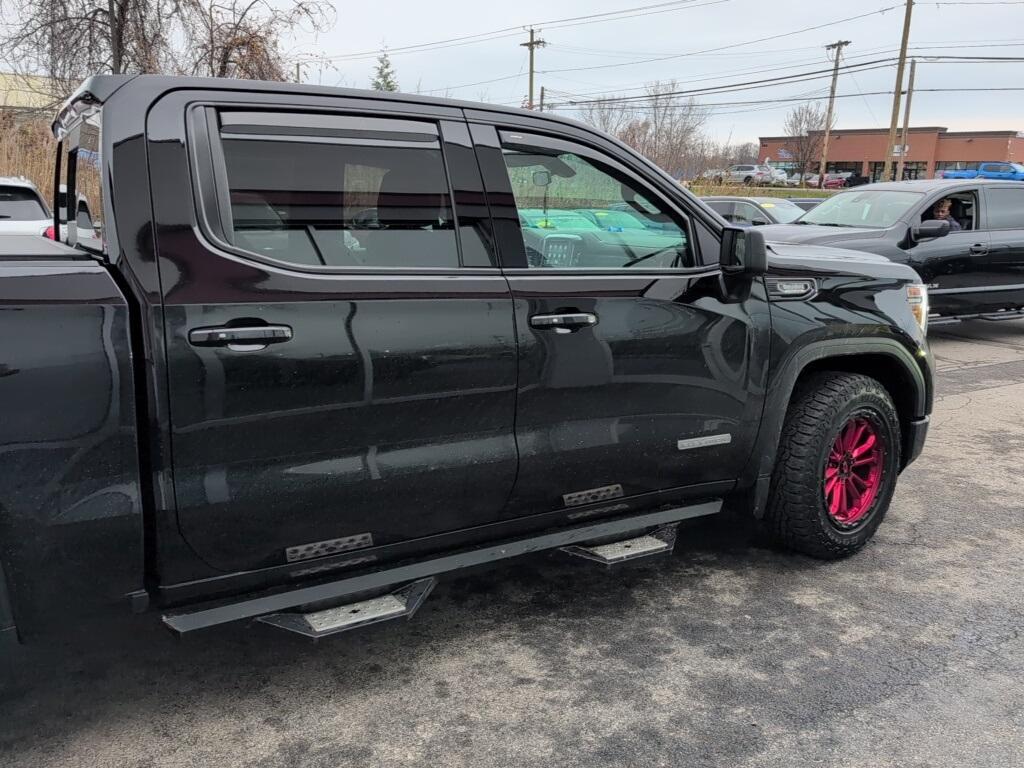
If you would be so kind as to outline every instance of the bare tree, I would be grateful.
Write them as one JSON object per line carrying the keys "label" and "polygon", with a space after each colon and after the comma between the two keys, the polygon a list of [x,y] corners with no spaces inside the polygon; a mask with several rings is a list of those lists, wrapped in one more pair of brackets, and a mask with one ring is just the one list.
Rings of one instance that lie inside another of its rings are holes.
{"label": "bare tree", "polygon": [[816,169],[820,161],[826,117],[826,111],[821,105],[813,102],[808,102],[794,107],[788,114],[784,123],[784,131],[787,138],[783,149],[790,155],[790,161],[794,163],[801,179],[813,169]]}
{"label": "bare tree", "polygon": [[676,177],[684,176],[689,167],[694,147],[701,139],[700,131],[707,119],[708,112],[692,98],[686,99],[674,94],[678,87],[675,81],[662,82],[657,81],[646,85],[646,96],[642,99],[628,102],[612,97],[587,103],[581,114],[582,119],[622,140]]}
{"label": "bare tree", "polygon": [[266,0],[180,0],[181,19],[189,40],[188,57],[181,68],[188,74],[205,76],[283,81],[290,78],[289,65],[280,49],[281,35],[300,26],[319,31],[330,26],[331,6],[317,0],[297,0],[280,8]]}
{"label": "bare tree", "polygon": [[282,4],[266,0],[0,0],[0,14],[10,21],[0,28],[0,48],[8,66],[22,74],[43,74],[50,78],[52,103],[60,103],[86,76],[105,72],[194,74],[284,80],[290,68],[280,46],[281,36],[298,27],[326,29],[333,19],[333,9],[328,0],[286,0]]}

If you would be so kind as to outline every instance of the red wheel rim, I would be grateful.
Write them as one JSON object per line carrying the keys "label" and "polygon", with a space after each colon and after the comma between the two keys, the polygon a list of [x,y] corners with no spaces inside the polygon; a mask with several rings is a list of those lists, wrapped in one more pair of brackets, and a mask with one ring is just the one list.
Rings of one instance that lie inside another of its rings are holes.
{"label": "red wheel rim", "polygon": [[857,417],[851,419],[842,427],[829,452],[824,474],[824,491],[826,508],[833,521],[842,526],[851,526],[862,520],[871,508],[881,486],[884,464],[884,445],[878,430],[872,422],[864,418]]}

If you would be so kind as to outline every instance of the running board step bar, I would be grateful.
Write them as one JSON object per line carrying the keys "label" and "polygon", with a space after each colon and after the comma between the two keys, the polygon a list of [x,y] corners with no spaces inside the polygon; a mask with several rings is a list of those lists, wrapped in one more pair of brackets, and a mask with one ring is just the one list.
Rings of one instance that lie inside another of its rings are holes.
{"label": "running board step bar", "polygon": [[309,637],[315,640],[341,632],[392,619],[412,617],[432,590],[436,582],[434,576],[416,581],[388,594],[348,604],[308,613],[277,613],[259,617],[260,622]]}
{"label": "running board step bar", "polygon": [[[375,593],[409,587],[423,579],[532,553],[603,540],[608,540],[640,530],[659,529],[689,519],[713,515],[721,511],[722,499],[714,499],[691,505],[560,529],[531,537],[516,539],[350,576],[340,580],[268,594],[217,601],[168,612],[161,617],[166,626],[180,634],[241,620],[254,619],[295,610],[304,605],[341,603]],[[386,610],[374,603],[374,611]]]}
{"label": "running board step bar", "polygon": [[594,545],[584,544],[561,547],[562,552],[610,566],[641,558],[669,554],[673,551],[677,534],[678,522],[660,528],[648,534],[624,540]]}

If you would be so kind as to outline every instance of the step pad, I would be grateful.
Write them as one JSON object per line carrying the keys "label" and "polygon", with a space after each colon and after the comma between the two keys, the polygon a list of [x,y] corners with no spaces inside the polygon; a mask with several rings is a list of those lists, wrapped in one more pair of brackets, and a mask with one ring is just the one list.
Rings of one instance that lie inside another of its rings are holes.
{"label": "step pad", "polygon": [[641,536],[614,542],[594,545],[581,544],[562,548],[562,552],[609,565],[613,565],[643,557],[672,553],[674,547],[678,525],[670,525]]}
{"label": "step pad", "polygon": [[258,617],[257,621],[316,639],[345,631],[392,619],[412,616],[423,602],[432,589],[436,580],[431,577],[414,582],[391,593],[356,602],[307,613],[287,612]]}

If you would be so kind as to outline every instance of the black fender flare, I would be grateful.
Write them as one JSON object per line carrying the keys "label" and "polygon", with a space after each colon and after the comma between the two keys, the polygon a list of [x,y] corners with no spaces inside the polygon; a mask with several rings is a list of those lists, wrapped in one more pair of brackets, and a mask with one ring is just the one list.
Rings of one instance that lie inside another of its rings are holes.
{"label": "black fender flare", "polygon": [[781,362],[774,372],[765,398],[763,415],[754,448],[741,476],[738,487],[753,490],[752,512],[756,518],[763,515],[767,500],[771,476],[774,466],[786,414],[797,381],[808,366],[823,360],[869,355],[889,357],[912,384],[910,395],[911,417],[915,420],[925,418],[931,410],[932,394],[924,372],[909,349],[901,342],[892,338],[877,337],[873,338],[840,338],[815,341],[802,346]]}

